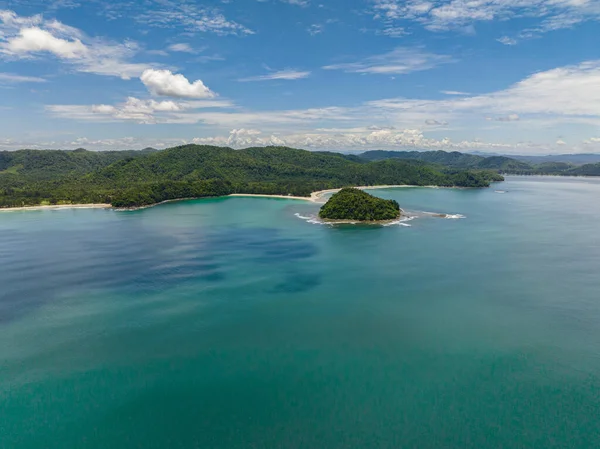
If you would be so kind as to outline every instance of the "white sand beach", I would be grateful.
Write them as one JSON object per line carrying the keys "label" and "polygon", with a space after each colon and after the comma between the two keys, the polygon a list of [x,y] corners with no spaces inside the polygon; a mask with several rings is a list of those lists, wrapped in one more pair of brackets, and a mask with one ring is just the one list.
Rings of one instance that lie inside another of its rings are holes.
{"label": "white sand beach", "polygon": [[[331,193],[338,193],[342,188],[337,188],[335,189],[330,189],[312,192],[310,197],[305,197],[286,195],[253,194],[233,194],[228,196],[235,197],[255,197],[288,199],[308,201],[315,202],[319,202],[322,198],[324,196]],[[378,189],[419,187],[436,188],[440,188],[437,186],[426,186],[404,185],[378,185],[376,186],[359,186],[354,188],[365,190]]]}
{"label": "white sand beach", "polygon": [[109,204],[68,204],[64,205],[50,205],[28,206],[20,207],[4,208],[0,208],[0,212],[23,211],[32,211],[55,210],[78,209],[107,209],[113,207]]}

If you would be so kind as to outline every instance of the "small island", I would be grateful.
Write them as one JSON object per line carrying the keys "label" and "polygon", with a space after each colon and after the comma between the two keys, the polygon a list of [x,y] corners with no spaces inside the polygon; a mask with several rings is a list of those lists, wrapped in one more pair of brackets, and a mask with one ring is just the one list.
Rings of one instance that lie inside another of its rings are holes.
{"label": "small island", "polygon": [[321,209],[319,213],[319,218],[327,220],[347,220],[369,222],[374,222],[394,220],[400,217],[401,213],[400,207],[397,201],[393,200],[387,200],[376,197],[356,188],[344,188],[332,196],[326,204]]}

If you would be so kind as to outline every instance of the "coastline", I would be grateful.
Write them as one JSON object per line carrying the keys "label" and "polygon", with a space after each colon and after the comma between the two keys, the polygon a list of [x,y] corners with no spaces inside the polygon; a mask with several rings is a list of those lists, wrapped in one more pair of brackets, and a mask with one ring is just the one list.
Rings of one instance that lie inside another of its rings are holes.
{"label": "coastline", "polygon": [[[312,192],[310,197],[305,197],[281,195],[255,194],[235,194],[227,195],[230,197],[250,197],[269,198],[288,199],[317,202],[326,194],[339,192],[343,188],[335,188]],[[438,186],[428,186],[406,185],[379,185],[375,186],[358,186],[353,188],[364,190],[397,188],[445,188]],[[454,188],[453,186],[448,188]]]}
{"label": "coastline", "polygon": [[25,211],[32,211],[55,210],[78,209],[109,209],[114,208],[109,204],[66,204],[64,205],[48,205],[28,206],[16,207],[0,208],[0,212]]}
{"label": "coastline", "polygon": [[[67,210],[68,209],[112,209],[118,211],[131,211],[144,209],[158,206],[167,203],[193,200],[209,198],[209,197],[198,197],[199,198],[182,198],[163,201],[159,203],[137,207],[129,208],[118,208],[114,207],[110,204],[76,204],[54,205],[45,205],[16,207],[0,208],[0,212],[23,211]],[[269,198],[307,201],[315,203],[319,203],[323,196],[332,193],[338,192],[343,188],[337,188],[312,192],[310,196],[305,197],[297,196],[280,195],[258,194],[230,194],[223,197]],[[359,186],[354,188],[364,190],[398,188],[445,188],[438,186],[397,185],[379,185],[375,186]],[[210,197],[211,198],[219,198],[217,197]]]}
{"label": "coastline", "polygon": [[226,197],[237,197],[264,198],[287,199],[299,200],[308,201],[314,201],[311,193],[311,197],[290,196],[286,195],[280,195],[258,194],[231,194]]}

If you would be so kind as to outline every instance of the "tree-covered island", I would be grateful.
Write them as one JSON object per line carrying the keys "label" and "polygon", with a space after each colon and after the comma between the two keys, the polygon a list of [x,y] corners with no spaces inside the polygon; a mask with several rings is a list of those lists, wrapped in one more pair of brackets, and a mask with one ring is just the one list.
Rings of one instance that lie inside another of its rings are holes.
{"label": "tree-covered island", "polygon": [[371,222],[393,220],[399,218],[401,214],[401,210],[399,204],[394,200],[386,200],[371,195],[359,189],[353,188],[343,188],[339,192],[334,194],[329,200],[321,209],[319,213],[320,218],[328,220],[347,220]]}

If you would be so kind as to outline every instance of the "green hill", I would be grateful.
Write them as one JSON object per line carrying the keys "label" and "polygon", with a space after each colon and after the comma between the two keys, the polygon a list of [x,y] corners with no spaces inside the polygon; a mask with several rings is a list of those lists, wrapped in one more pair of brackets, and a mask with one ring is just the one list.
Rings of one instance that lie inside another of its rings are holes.
{"label": "green hill", "polygon": [[404,159],[417,160],[430,163],[439,164],[448,167],[467,169],[482,169],[502,171],[513,171],[534,170],[533,166],[525,162],[503,156],[496,156],[486,157],[456,152],[449,152],[438,150],[440,151],[370,151],[360,154],[359,157],[369,161],[374,161],[392,159]]}
{"label": "green hill", "polygon": [[42,180],[71,175],[82,175],[107,166],[119,160],[143,156],[151,152],[147,150],[139,151],[117,151],[95,152],[81,149],[71,151],[53,150],[34,150],[0,151],[0,177],[4,174],[17,174],[30,179]]}
{"label": "green hill", "polygon": [[376,150],[374,151],[368,151],[359,155],[360,158],[370,161],[376,161],[390,159],[405,159],[416,160],[443,165],[448,167],[463,168],[475,168],[479,163],[485,159],[484,157],[457,152],[435,151],[388,151]]}
{"label": "green hill", "polygon": [[600,176],[600,163],[593,164],[588,164],[577,167],[570,170],[569,173],[576,176]]}
{"label": "green hill", "polygon": [[399,204],[394,200],[385,200],[374,196],[355,188],[344,188],[332,196],[329,200],[320,210],[319,217],[323,219],[336,220],[380,221],[397,219],[401,214]]}
{"label": "green hill", "polygon": [[492,181],[503,180],[491,171],[470,171],[450,169],[420,161],[394,159],[372,162],[337,153],[313,152],[283,147],[249,148],[242,150],[211,146],[186,145],[161,151],[95,153],[83,150],[71,152],[28,150],[11,154],[2,153],[3,160],[0,175],[0,206],[12,206],[60,203],[80,203],[109,202],[116,206],[127,207],[151,204],[169,199],[222,195],[236,193],[287,194],[307,196],[315,190],[361,185],[394,184],[485,187]]}

